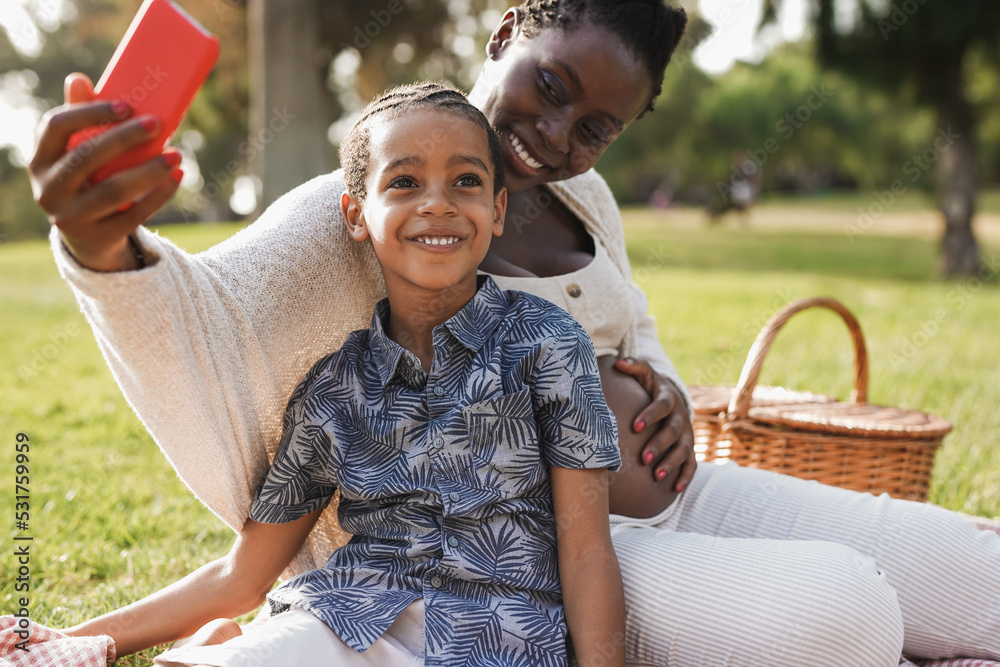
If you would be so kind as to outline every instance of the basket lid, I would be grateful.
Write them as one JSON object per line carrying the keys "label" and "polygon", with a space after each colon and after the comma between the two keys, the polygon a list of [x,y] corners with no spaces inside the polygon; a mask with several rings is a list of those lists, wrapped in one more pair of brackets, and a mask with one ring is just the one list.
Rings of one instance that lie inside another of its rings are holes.
{"label": "basket lid", "polygon": [[952,430],[951,424],[942,418],[918,411],[860,403],[833,402],[829,403],[814,403],[752,407],[748,414],[753,421],[769,425],[782,426],[800,431],[817,432],[863,437],[930,439],[940,438]]}
{"label": "basket lid", "polygon": [[[693,410],[697,414],[708,415],[715,415],[727,410],[733,395],[736,389],[735,385],[713,385],[709,386],[691,385],[687,387],[691,397]],[[835,398],[810,392],[793,390],[780,387],[759,385],[754,388],[752,399],[752,406],[762,406],[804,403],[820,403],[835,402]]]}

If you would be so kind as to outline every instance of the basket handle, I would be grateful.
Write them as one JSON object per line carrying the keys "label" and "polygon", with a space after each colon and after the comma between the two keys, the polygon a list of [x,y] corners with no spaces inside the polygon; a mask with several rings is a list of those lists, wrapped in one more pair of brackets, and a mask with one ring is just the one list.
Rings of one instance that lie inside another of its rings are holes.
{"label": "basket handle", "polygon": [[728,410],[728,420],[745,419],[750,407],[753,390],[755,389],[765,358],[777,333],[792,316],[803,310],[814,307],[822,307],[834,311],[845,321],[851,335],[855,351],[854,384],[850,399],[850,403],[863,403],[867,401],[868,378],[868,367],[866,347],[860,325],[854,316],[843,304],[829,297],[812,297],[794,301],[784,307],[768,320],[753,343],[741,373],[736,392],[732,396]]}

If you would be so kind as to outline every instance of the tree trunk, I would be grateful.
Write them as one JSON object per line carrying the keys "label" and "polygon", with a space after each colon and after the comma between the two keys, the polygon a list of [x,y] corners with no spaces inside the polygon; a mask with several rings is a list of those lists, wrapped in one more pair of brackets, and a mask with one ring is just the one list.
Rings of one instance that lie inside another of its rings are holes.
{"label": "tree trunk", "polygon": [[334,163],[334,150],[327,138],[328,127],[333,121],[333,97],[325,85],[329,59],[320,43],[316,0],[250,0],[248,7],[248,43],[250,55],[251,89],[250,132],[246,154],[253,174],[260,179],[262,190],[258,199],[257,215],[280,196],[309,179],[332,170]]}
{"label": "tree trunk", "polygon": [[948,91],[943,91],[938,108],[939,127],[934,147],[938,160],[938,176],[939,206],[944,218],[945,226],[938,269],[943,276],[973,275],[980,270],[980,249],[973,232],[972,223],[976,211],[977,179],[976,120],[972,106],[965,97],[961,61],[941,83]]}

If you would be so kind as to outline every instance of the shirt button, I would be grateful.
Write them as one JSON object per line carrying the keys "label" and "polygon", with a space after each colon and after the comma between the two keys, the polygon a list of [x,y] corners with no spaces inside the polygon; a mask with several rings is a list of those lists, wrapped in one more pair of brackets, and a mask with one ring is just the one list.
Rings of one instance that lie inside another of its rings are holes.
{"label": "shirt button", "polygon": [[567,287],[567,291],[570,297],[577,298],[581,295],[582,291],[578,284],[572,284]]}
{"label": "shirt button", "polygon": [[441,578],[437,576],[434,576],[431,580],[431,586],[434,588],[440,588],[442,584],[443,583]]}
{"label": "shirt button", "polygon": [[460,494],[456,492],[450,492],[449,495],[450,500],[454,502],[458,502],[461,498]]}
{"label": "shirt button", "polygon": [[433,446],[434,448],[439,450],[443,448],[444,444],[443,438],[439,437],[436,437],[433,441]]}
{"label": "shirt button", "polygon": [[459,543],[459,539],[455,536],[449,536],[447,541],[450,546],[453,547],[457,547]]}
{"label": "shirt button", "polygon": [[434,395],[439,397],[443,395],[444,395],[445,391],[442,386],[436,386],[433,390]]}

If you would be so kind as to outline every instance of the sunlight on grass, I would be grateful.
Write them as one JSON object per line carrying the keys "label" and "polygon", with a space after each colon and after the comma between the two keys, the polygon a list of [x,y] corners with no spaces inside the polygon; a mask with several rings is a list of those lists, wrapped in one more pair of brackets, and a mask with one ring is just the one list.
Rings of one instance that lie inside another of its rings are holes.
{"label": "sunlight on grass", "polygon": [[[935,279],[936,247],[933,239],[869,235],[855,243],[836,233],[670,226],[671,218],[627,211],[628,240],[636,278],[649,294],[663,342],[684,378],[692,384],[735,383],[753,337],[770,314],[793,298],[823,294],[842,300],[860,319],[870,348],[871,401],[942,414],[956,426],[938,455],[930,499],[946,507],[984,516],[1000,516],[1000,349],[995,332],[1000,318],[1000,291],[995,280],[997,247],[984,248],[994,279],[941,282]],[[7,470],[12,470],[15,434],[25,432],[31,437],[31,455],[32,615],[40,622],[60,627],[76,623],[140,598],[227,551],[233,534],[187,492],[120,394],[68,289],[57,275],[46,243],[0,244],[0,336],[2,355],[0,431],[5,439]],[[830,313],[816,312],[799,315],[782,331],[765,365],[762,382],[846,396],[850,388],[851,347],[843,326]],[[189,251],[200,251],[235,233],[239,224],[164,227],[161,232]],[[16,572],[12,557],[3,560],[0,594],[10,609]],[[0,481],[0,494],[13,496],[13,476],[6,473]],[[148,665],[155,650],[117,664]]]}

